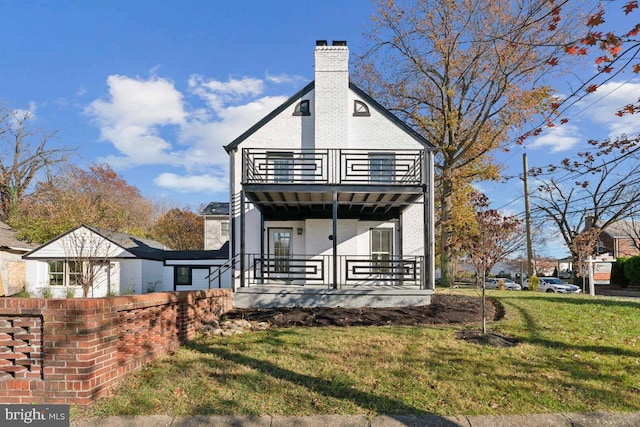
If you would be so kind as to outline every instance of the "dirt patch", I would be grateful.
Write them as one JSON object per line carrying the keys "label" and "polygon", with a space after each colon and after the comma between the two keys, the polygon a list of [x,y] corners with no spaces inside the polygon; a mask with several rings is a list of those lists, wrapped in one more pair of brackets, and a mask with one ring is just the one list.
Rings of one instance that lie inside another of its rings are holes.
{"label": "dirt patch", "polygon": [[[308,327],[331,326],[372,326],[395,325],[458,324],[479,323],[482,319],[481,299],[476,297],[457,295],[432,295],[432,304],[425,306],[411,307],[365,308],[325,308],[321,307],[315,308],[298,307],[290,308],[244,309],[235,309],[225,314],[224,319],[243,319],[253,322],[267,322],[274,327],[285,327],[304,326]],[[487,298],[486,311],[486,320],[491,321],[498,320],[504,316],[504,310],[501,304],[495,299]]]}

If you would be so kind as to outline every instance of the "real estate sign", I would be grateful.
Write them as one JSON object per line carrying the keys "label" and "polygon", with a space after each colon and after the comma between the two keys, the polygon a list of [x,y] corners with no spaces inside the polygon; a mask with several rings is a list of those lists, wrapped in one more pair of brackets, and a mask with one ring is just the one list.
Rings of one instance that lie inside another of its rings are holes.
{"label": "real estate sign", "polygon": [[611,273],[612,267],[612,263],[608,262],[595,262],[593,265],[593,284],[610,284]]}

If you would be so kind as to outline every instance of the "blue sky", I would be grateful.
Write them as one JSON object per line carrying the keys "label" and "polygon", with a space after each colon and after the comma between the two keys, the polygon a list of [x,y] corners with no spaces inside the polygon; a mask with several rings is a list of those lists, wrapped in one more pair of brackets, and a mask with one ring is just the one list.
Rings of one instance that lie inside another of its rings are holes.
{"label": "blue sky", "polygon": [[[347,40],[352,56],[363,51],[363,33],[373,11],[370,0],[276,1],[72,1],[0,1],[2,16],[0,23],[0,100],[10,107],[32,111],[36,127],[59,131],[51,144],[80,148],[72,161],[82,167],[94,162],[107,162],[131,184],[137,186],[146,197],[195,208],[210,201],[227,201],[227,155],[221,148],[313,79],[313,51],[316,39]],[[640,81],[632,76],[619,76],[572,110],[569,123],[526,142],[530,166],[541,166],[576,152],[587,139],[640,131],[640,118],[633,116],[621,119],[610,113],[621,105],[640,99]],[[496,205],[516,214],[523,211],[521,182],[517,180],[502,184],[481,184]],[[515,147],[511,152],[498,155],[510,174],[521,173],[523,147]],[[569,82],[559,82],[558,92],[569,91]],[[586,66],[578,74],[591,72]]]}

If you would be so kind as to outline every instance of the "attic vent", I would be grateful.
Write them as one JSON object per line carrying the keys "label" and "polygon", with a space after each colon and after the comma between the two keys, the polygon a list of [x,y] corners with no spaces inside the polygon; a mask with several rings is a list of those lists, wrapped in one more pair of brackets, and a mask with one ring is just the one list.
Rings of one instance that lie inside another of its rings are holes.
{"label": "attic vent", "polygon": [[296,116],[310,116],[309,100],[302,100],[295,107],[293,115]]}
{"label": "attic vent", "polygon": [[353,116],[370,116],[369,108],[365,103],[361,101],[355,100],[354,103],[354,111]]}

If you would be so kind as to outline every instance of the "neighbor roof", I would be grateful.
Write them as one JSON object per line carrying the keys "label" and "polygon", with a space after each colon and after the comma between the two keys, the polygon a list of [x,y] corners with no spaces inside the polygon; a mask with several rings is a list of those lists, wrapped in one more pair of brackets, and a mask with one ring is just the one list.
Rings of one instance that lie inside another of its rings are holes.
{"label": "neighbor roof", "polygon": [[22,241],[18,240],[16,236],[17,232],[6,224],[0,220],[0,248],[6,248],[16,250],[22,250],[27,251],[33,249],[35,246],[29,243]]}
{"label": "neighbor roof", "polygon": [[210,202],[202,211],[201,215],[229,215],[229,202]]}

